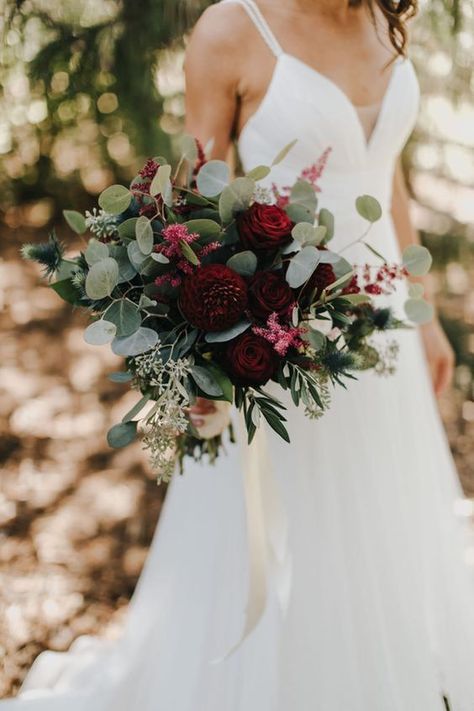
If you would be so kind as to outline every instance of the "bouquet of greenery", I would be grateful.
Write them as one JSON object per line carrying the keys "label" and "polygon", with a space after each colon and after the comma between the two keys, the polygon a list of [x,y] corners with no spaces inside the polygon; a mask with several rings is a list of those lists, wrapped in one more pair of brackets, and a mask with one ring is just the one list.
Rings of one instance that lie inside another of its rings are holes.
{"label": "bouquet of greenery", "polygon": [[[114,382],[128,382],[141,394],[134,408],[107,435],[111,447],[124,447],[140,435],[160,479],[168,480],[184,455],[216,457],[222,444],[220,435],[203,440],[190,422],[188,410],[198,396],[232,403],[243,412],[250,442],[262,418],[288,442],[283,403],[263,388],[271,380],[290,392],[295,406],[303,405],[309,417],[319,417],[330,404],[330,385],[341,385],[363,368],[391,373],[396,348],[378,348],[371,339],[373,333],[406,326],[387,308],[376,307],[374,296],[392,291],[394,282],[410,273],[420,276],[430,268],[431,258],[425,247],[413,246],[405,251],[402,265],[387,264],[380,255],[380,266],[355,266],[329,247],[334,231],[334,218],[326,208],[318,211],[317,182],[327,154],[289,188],[279,191],[258,185],[293,146],[287,146],[269,166],[258,166],[246,175],[232,180],[226,162],[208,159],[197,140],[185,136],[182,157],[174,173],[164,157],[149,159],[129,187],[113,184],[98,197],[99,208],[89,212],[64,211],[66,221],[77,234],[90,233],[84,251],[72,258],[65,257],[65,248],[52,233],[47,244],[23,246],[23,257],[42,263],[51,286],[65,301],[88,310],[92,320],[85,330],[85,341],[95,345],[111,344],[113,352],[125,358],[125,371],[109,375]],[[355,209],[371,224],[382,216],[378,202],[368,195],[357,198]],[[416,289],[407,303],[407,315],[414,321],[429,318],[429,307]]]}

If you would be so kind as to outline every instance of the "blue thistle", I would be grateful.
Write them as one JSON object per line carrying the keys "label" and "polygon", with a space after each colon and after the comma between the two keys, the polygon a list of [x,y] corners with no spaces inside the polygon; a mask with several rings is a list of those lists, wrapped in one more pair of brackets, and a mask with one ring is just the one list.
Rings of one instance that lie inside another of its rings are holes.
{"label": "blue thistle", "polygon": [[58,269],[63,259],[64,253],[64,248],[61,242],[57,238],[54,231],[50,233],[48,242],[36,244],[28,243],[21,247],[21,254],[24,259],[28,260],[35,261],[42,265],[44,269],[44,277],[51,278]]}

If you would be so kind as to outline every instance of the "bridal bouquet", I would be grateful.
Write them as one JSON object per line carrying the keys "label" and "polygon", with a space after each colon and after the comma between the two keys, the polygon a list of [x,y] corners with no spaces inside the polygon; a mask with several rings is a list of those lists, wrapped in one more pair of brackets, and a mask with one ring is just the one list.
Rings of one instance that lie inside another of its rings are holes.
{"label": "bridal bouquet", "polygon": [[[418,276],[429,270],[431,257],[425,248],[413,245],[404,252],[402,264],[387,264],[379,253],[380,266],[354,265],[329,246],[334,233],[334,218],[327,209],[318,209],[317,182],[327,158],[327,153],[289,188],[268,189],[258,185],[287,154],[293,144],[286,147],[269,166],[258,166],[246,175],[232,180],[226,162],[207,159],[202,147],[191,137],[184,137],[182,157],[174,173],[164,157],[149,159],[129,187],[114,184],[102,193],[93,212],[64,211],[67,224],[79,235],[90,232],[83,251],[73,258],[66,257],[64,245],[52,233],[47,244],[23,245],[23,256],[42,264],[53,288],[65,301],[88,310],[91,320],[85,331],[85,341],[96,346],[110,343],[114,353],[125,358],[125,370],[109,375],[114,382],[129,382],[140,394],[138,402],[107,435],[111,447],[123,447],[140,435],[160,479],[167,480],[185,455],[216,457],[222,444],[220,435],[203,440],[189,422],[188,411],[197,396],[235,404],[243,413],[250,442],[262,418],[283,438],[289,442],[282,403],[263,387],[271,380],[290,393],[295,406],[302,405],[309,417],[318,417],[330,404],[330,388],[364,369],[392,372],[397,348],[392,342],[381,348],[371,338],[375,332],[405,327],[388,308],[376,306],[376,297],[394,290],[394,282],[410,273]],[[424,321],[431,316],[418,284],[413,284],[405,309],[410,321]],[[381,217],[380,205],[368,195],[357,198],[355,208],[369,226]]]}

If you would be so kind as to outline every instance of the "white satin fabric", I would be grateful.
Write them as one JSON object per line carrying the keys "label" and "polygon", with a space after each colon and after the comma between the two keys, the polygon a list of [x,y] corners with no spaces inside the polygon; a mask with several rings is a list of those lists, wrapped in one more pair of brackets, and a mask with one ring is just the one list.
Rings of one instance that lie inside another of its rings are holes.
{"label": "white satin fabric", "polygon": [[[114,644],[82,638],[68,654],[43,653],[37,660],[18,699],[0,702],[0,711],[328,711],[445,711],[443,694],[449,698],[451,711],[474,711],[474,578],[466,562],[471,530],[455,511],[462,494],[434,399],[417,332],[399,332],[400,354],[397,376],[384,379],[368,373],[334,393],[332,409],[317,423],[309,420],[288,402],[288,424],[292,442],[289,446],[268,430],[259,437],[259,455],[249,451],[242,438],[212,467],[188,463],[186,474],[173,480],[147,563],[132,602],[124,637]],[[263,103],[244,129],[238,145],[245,169],[270,161],[285,144],[298,137],[298,143],[270,178],[280,185],[291,184],[302,168],[314,162],[329,145],[333,149],[321,183],[321,203],[336,213],[335,247],[340,248],[359,236],[365,225],[354,213],[354,198],[366,192],[379,198],[385,215],[370,233],[370,242],[389,259],[397,259],[399,252],[389,212],[394,161],[414,125],[419,89],[410,61],[397,61],[371,137],[367,140],[353,105],[338,87],[299,60],[284,53],[249,0],[240,0],[276,57],[274,76]],[[257,560],[265,559],[266,590],[258,603],[265,610],[254,631],[231,656],[215,664],[237,641],[244,630],[250,568],[243,480],[252,473],[257,490],[250,494],[261,527],[257,533]],[[370,255],[358,247],[346,255],[357,261],[366,261]]]}

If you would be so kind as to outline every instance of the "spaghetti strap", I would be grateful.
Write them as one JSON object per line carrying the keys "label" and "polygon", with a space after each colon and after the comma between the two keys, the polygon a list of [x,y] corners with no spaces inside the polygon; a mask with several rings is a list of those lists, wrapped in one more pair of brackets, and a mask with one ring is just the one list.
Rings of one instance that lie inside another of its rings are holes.
{"label": "spaghetti strap", "polygon": [[259,8],[254,0],[221,0],[221,2],[226,3],[234,2],[240,5],[244,8],[265,42],[276,58],[283,54],[283,50],[264,17]]}

